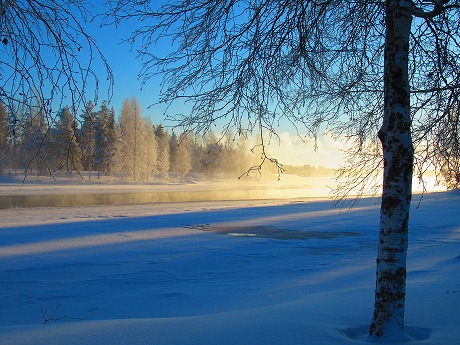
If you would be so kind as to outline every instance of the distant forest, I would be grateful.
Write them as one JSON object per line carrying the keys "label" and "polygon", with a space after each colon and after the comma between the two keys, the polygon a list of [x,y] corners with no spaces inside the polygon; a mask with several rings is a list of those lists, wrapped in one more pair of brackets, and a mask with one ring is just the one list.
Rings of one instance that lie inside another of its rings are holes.
{"label": "distant forest", "polygon": [[[150,119],[142,116],[139,102],[134,97],[124,101],[117,119],[114,108],[109,108],[105,101],[97,110],[91,101],[77,117],[69,107],[63,107],[52,120],[42,112],[40,105],[12,113],[0,102],[0,174],[16,172],[28,175],[50,176],[90,171],[95,176],[112,176],[130,181],[166,180],[173,176],[178,179],[185,179],[191,172],[204,174],[210,177],[223,174],[238,176],[252,168],[261,164],[261,148],[250,143],[248,138],[229,133],[223,138],[212,132],[202,136],[167,131],[162,125],[154,125]],[[326,167],[302,166],[282,166],[286,173],[303,176],[330,175],[334,172]],[[277,166],[268,162],[262,168],[264,174],[278,173]]]}

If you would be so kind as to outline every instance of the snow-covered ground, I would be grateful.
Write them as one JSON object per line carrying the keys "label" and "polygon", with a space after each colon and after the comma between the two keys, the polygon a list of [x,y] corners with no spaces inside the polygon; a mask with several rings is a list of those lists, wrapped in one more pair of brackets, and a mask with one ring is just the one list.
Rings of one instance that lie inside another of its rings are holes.
{"label": "snow-covered ground", "polygon": [[[249,200],[206,201],[50,208],[0,209],[0,344],[312,344],[360,344],[377,341],[366,336],[372,313],[379,210],[378,199],[364,199],[350,211],[333,208],[333,202],[326,199],[281,197],[277,193],[272,200],[265,196]],[[415,197],[411,213],[406,316],[406,331],[413,344],[457,344],[460,338],[460,192],[454,191]],[[91,192],[102,192],[110,187],[91,184]],[[36,192],[20,192],[40,195],[50,187],[37,187]],[[186,189],[201,188],[199,183],[182,187]]]}

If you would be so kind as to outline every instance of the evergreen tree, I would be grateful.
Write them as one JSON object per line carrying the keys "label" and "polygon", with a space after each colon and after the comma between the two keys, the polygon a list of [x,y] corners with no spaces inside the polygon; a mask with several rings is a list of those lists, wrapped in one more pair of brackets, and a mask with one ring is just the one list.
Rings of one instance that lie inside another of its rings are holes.
{"label": "evergreen tree", "polygon": [[[0,62],[1,77],[0,84],[0,92],[2,99],[11,110],[21,106],[26,110],[35,106],[35,98],[41,99],[42,114],[49,124],[55,121],[52,106],[66,98],[72,99],[72,107],[78,108],[84,101],[89,89],[93,89],[93,97],[97,97],[100,85],[100,78],[104,79],[109,91],[113,85],[113,73],[101,50],[86,29],[94,15],[90,2],[69,0],[59,1],[45,1],[31,0],[25,1],[7,0],[0,2],[1,29]],[[21,126],[31,126],[30,118],[19,117],[15,121],[21,121]],[[32,154],[32,147],[29,155],[40,159],[41,151]],[[42,145],[46,140],[39,139],[36,143]]]}
{"label": "evergreen tree", "polygon": [[107,174],[111,173],[114,150],[114,144],[115,130],[113,116],[113,111],[108,108],[106,100],[104,101],[100,109],[95,116],[95,137],[94,160],[94,167],[100,172]]}
{"label": "evergreen tree", "polygon": [[8,154],[10,151],[10,147],[8,137],[9,139],[9,122],[8,124],[9,116],[8,111],[4,103],[0,101],[0,174],[3,174],[8,165]]}
{"label": "evergreen tree", "polygon": [[440,172],[441,177],[444,181],[444,183],[448,189],[455,189],[460,187],[460,99],[458,104],[454,105],[447,114],[444,114],[445,118],[440,122],[438,128],[432,132],[434,132],[436,139],[436,145],[429,146],[427,150],[429,155],[434,156],[436,169]]}
{"label": "evergreen tree", "polygon": [[109,114],[108,125],[107,139],[109,152],[110,156],[110,163],[107,168],[107,174],[112,174],[113,170],[113,164],[114,158],[116,155],[117,146],[116,145],[117,139],[119,138],[119,134],[117,132],[117,125],[115,117],[115,111],[113,107],[112,107]]}
{"label": "evergreen tree", "polygon": [[16,174],[18,168],[24,168],[24,144],[25,132],[24,127],[20,119],[24,119],[25,117],[21,106],[21,108],[13,110],[9,115],[8,123],[9,127],[10,155],[10,163]]}
{"label": "evergreen tree", "polygon": [[82,150],[82,159],[83,169],[89,171],[89,177],[91,180],[91,171],[94,166],[95,135],[96,130],[95,123],[95,115],[93,101],[89,101],[85,107],[82,115],[83,121],[82,128],[81,132],[82,132],[81,146]]}
{"label": "evergreen tree", "polygon": [[155,135],[157,142],[158,148],[157,171],[161,179],[167,179],[170,165],[170,158],[169,160],[170,152],[169,136],[162,125],[158,125],[155,129]]}
{"label": "evergreen tree", "polygon": [[[223,148],[222,157],[222,171],[229,173],[242,173],[242,166],[241,161],[244,160],[244,152],[240,152],[240,142],[236,142],[236,137],[231,130],[227,130],[225,137],[223,141],[222,150]],[[246,171],[248,168],[246,166]]]}
{"label": "evergreen tree", "polygon": [[235,162],[236,160],[236,172],[240,174],[245,171],[246,171],[250,168],[249,165],[249,140],[244,135],[240,135],[239,134],[238,139],[236,146],[236,153],[237,151]]}
{"label": "evergreen tree", "polygon": [[24,123],[23,131],[22,150],[22,154],[24,158],[25,170],[25,174],[35,172],[37,176],[46,172],[51,173],[50,169],[46,162],[48,161],[46,154],[50,152],[49,147],[49,139],[48,135],[50,130],[40,101],[38,101],[36,105],[29,106],[22,117],[21,122]]}
{"label": "evergreen tree", "polygon": [[58,114],[58,120],[56,126],[56,132],[54,140],[54,146],[55,148],[54,155],[56,169],[70,173],[74,170],[80,171],[82,169],[81,158],[81,150],[76,138],[77,126],[77,122],[75,118],[68,107],[66,105]]}
{"label": "evergreen tree", "polygon": [[195,135],[193,137],[193,141],[191,142],[192,162],[192,171],[199,172],[201,172],[200,173],[204,171],[203,166],[203,161],[206,154],[206,148],[204,144],[201,136]]}
{"label": "evergreen tree", "polygon": [[179,143],[178,137],[177,136],[175,132],[173,131],[170,138],[170,156],[169,154],[170,160],[170,166],[169,170],[172,172],[178,172],[178,167],[176,163],[177,161],[177,154]]}
{"label": "evergreen tree", "polygon": [[213,176],[221,171],[223,158],[223,146],[217,138],[216,134],[212,131],[209,131],[205,137],[205,143],[206,153],[202,160],[203,169],[207,176]]}

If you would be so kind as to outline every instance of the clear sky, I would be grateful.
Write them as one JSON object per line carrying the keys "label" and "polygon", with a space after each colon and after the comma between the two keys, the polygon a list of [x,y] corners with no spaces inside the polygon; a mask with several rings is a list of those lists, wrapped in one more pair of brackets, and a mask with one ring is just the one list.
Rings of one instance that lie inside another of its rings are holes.
{"label": "clear sky", "polygon": [[[165,108],[161,106],[153,106],[149,109],[148,107],[158,101],[159,87],[160,79],[154,80],[153,78],[141,91],[141,82],[138,77],[142,64],[135,51],[131,51],[130,45],[121,41],[128,37],[130,30],[126,25],[116,28],[115,26],[105,27],[100,27],[96,23],[89,26],[90,35],[94,38],[109,64],[112,69],[114,76],[114,85],[112,98],[110,104],[118,112],[122,105],[123,100],[135,96],[139,101],[142,107],[143,116],[150,116],[155,123],[163,122],[162,114]],[[101,83],[99,91],[99,95],[100,101],[108,99],[108,85],[106,80],[106,72],[100,60],[96,59],[95,64],[95,68],[100,71],[100,79]]]}

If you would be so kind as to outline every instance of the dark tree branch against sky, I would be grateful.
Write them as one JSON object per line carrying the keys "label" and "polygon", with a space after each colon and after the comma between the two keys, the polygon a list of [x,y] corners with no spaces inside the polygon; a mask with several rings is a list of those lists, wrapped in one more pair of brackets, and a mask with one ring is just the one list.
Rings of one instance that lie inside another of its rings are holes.
{"label": "dark tree branch against sky", "polygon": [[[341,175],[355,182],[380,174],[383,165],[383,184],[375,307],[369,333],[380,336],[393,326],[403,332],[406,276],[407,238],[413,166],[420,175],[428,164],[434,164],[439,172],[446,167],[436,151],[440,144],[452,152],[452,131],[458,131],[458,126],[452,126],[452,121],[458,121],[460,82],[460,5],[458,1],[420,1],[398,0],[376,1],[276,1],[272,0],[192,1],[170,1],[162,6],[155,1],[110,1],[111,7],[106,24],[117,24],[130,20],[139,23],[129,39],[143,61],[141,76],[145,84],[158,75],[163,77],[161,101],[170,104],[184,100],[190,102],[192,111],[186,114],[171,114],[170,118],[187,130],[206,131],[217,123],[223,125],[224,131],[236,127],[238,134],[261,130],[270,136],[275,134],[280,121],[290,121],[299,133],[316,136],[323,127],[355,143],[348,155],[350,166],[342,168]],[[378,135],[382,145],[375,150]]]}
{"label": "dark tree branch against sky", "polygon": [[[133,31],[127,40],[142,63],[139,76],[141,86],[162,78],[159,102],[166,104],[168,118],[187,132],[205,132],[216,126],[222,128],[222,138],[234,128],[237,135],[258,134],[263,146],[278,137],[280,125],[288,121],[300,135],[316,138],[324,130],[350,143],[346,164],[337,173],[347,181],[339,187],[337,195],[345,195],[358,185],[383,175],[374,313],[370,327],[370,334],[380,336],[393,327],[403,333],[404,323],[408,224],[414,172],[420,178],[428,167],[434,167],[450,187],[459,186],[460,138],[459,130],[460,54],[460,0],[435,0],[431,1],[389,0],[384,1],[306,0],[149,1],[143,0],[106,0],[106,7],[96,4],[103,24],[112,27],[128,22]],[[86,30],[93,18],[92,4],[77,0],[8,0],[0,2],[0,98],[14,114],[27,111],[46,136],[59,109],[66,105],[73,113],[90,99],[96,102],[101,78],[108,86],[110,99],[113,75],[109,64],[96,43]],[[263,160],[279,164],[278,159],[263,156]],[[182,113],[173,109],[184,109],[184,102],[190,107]]]}
{"label": "dark tree branch against sky", "polygon": [[62,106],[68,105],[75,114],[75,109],[86,102],[86,98],[97,100],[98,96],[99,81],[103,79],[108,86],[108,95],[110,95],[113,82],[112,72],[104,56],[94,40],[86,31],[85,25],[92,19],[91,6],[84,1],[76,0],[59,1],[55,0],[6,0],[0,2],[0,97],[9,107],[13,113],[32,107],[40,108],[37,112],[44,113],[48,122],[54,121],[54,116]]}

